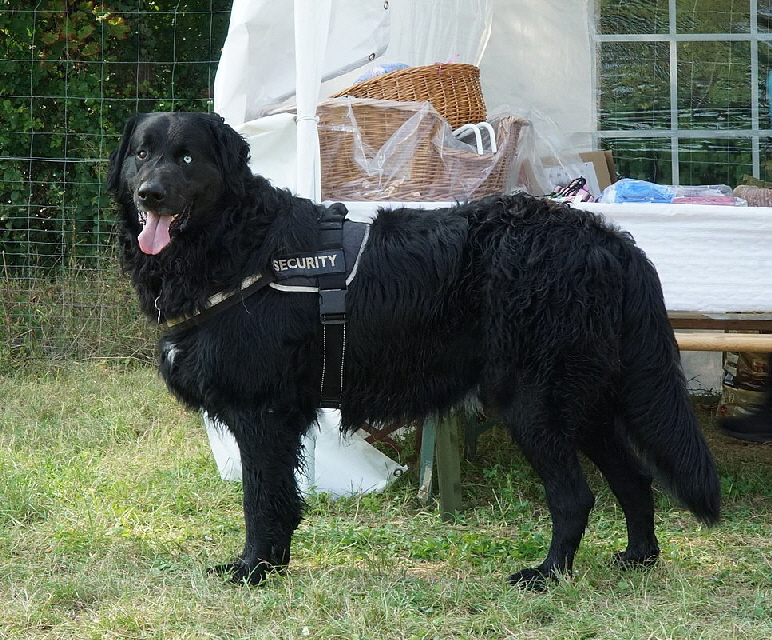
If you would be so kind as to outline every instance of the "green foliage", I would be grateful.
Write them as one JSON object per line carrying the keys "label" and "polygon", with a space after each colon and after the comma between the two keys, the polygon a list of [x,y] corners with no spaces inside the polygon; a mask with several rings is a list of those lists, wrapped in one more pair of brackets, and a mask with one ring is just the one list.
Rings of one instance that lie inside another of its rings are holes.
{"label": "green foliage", "polygon": [[34,4],[6,1],[0,16],[0,30],[4,58],[0,65],[0,111],[4,125],[0,135],[0,243],[6,275],[28,274],[37,267],[46,270],[96,260],[111,241],[112,223],[109,201],[104,189],[105,162],[127,117],[140,110],[208,110],[214,70],[227,28],[229,2],[114,0],[105,4],[96,0],[42,0]]}
{"label": "green foliage", "polygon": [[227,30],[231,0],[35,0],[0,0],[0,123],[0,278],[0,369],[34,358],[113,357],[144,360],[152,353],[153,331],[138,323],[136,308],[112,256],[114,229],[110,200],[104,185],[107,158],[117,142],[126,118],[137,112],[159,110],[209,110],[215,68]]}
{"label": "green foliage", "polygon": [[5,278],[0,293],[0,373],[13,369],[30,360],[44,359],[53,360],[82,359],[95,357],[123,362],[153,362],[158,330],[139,313],[135,295],[127,278],[122,275],[114,259],[105,256],[98,261],[98,268],[89,269],[75,265],[59,271],[57,278]]}

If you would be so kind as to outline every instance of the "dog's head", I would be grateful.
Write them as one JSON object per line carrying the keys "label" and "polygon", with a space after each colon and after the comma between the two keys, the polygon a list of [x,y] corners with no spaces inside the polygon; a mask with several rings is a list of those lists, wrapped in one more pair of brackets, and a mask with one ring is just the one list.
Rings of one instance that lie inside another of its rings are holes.
{"label": "dog's head", "polygon": [[134,116],[127,122],[118,148],[111,154],[107,180],[107,186],[121,206],[124,224],[130,232],[136,232],[140,250],[147,254],[157,255],[179,236],[199,232],[219,214],[218,210],[242,191],[249,175],[248,161],[249,149],[247,143],[215,113],[153,113]]}

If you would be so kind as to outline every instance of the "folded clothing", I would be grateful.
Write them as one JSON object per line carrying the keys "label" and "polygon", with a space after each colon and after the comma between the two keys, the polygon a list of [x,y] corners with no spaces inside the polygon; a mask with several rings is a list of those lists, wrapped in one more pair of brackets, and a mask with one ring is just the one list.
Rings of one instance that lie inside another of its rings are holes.
{"label": "folded clothing", "polygon": [[611,185],[604,190],[600,197],[599,202],[606,203],[644,202],[661,203],[670,203],[676,194],[670,186],[656,184],[642,180],[624,178]]}
{"label": "folded clothing", "polygon": [[721,184],[713,185],[661,185],[642,180],[624,178],[604,189],[598,201],[604,203],[638,203],[695,204],[734,206],[747,206],[745,199],[735,190],[734,194],[729,186]]}
{"label": "folded clothing", "polygon": [[678,196],[673,198],[672,203],[675,204],[702,204],[713,205],[734,206],[738,205],[737,199],[733,196]]}

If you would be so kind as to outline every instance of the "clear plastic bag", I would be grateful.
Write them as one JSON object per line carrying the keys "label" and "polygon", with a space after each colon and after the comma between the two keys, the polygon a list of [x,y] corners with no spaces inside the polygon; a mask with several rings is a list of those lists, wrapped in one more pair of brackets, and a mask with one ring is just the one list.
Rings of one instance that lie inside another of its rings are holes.
{"label": "clear plastic bag", "polygon": [[343,97],[324,101],[318,106],[323,200],[461,201],[504,192],[510,187],[509,174],[520,148],[521,135],[530,124],[525,119],[507,115],[490,120],[495,140],[495,152],[489,143],[481,155],[476,145],[457,138],[447,121],[427,102],[385,101]]}
{"label": "clear plastic bag", "polygon": [[731,206],[747,206],[746,201],[733,195],[731,187],[724,185],[662,185],[640,180],[624,178],[606,188],[601,195],[599,202],[608,203],[622,203],[629,202],[642,203],[705,204]]}

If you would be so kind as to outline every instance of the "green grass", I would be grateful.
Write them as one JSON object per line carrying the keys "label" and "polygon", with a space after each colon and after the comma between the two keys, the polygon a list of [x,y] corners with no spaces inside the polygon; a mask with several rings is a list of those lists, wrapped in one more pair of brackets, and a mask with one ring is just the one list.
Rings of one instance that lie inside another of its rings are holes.
{"label": "green grass", "polygon": [[658,494],[657,524],[663,559],[652,571],[621,572],[607,567],[609,556],[625,544],[622,515],[596,473],[589,478],[599,498],[576,562],[576,574],[542,594],[524,593],[505,584],[508,573],[541,560],[551,533],[540,486],[517,452],[494,430],[481,438],[479,462],[462,467],[466,511],[451,525],[441,521],[435,509],[418,507],[415,476],[408,474],[384,494],[333,501],[320,496],[312,499],[295,538],[291,571],[259,588],[236,587],[206,573],[207,567],[230,558],[244,543],[239,484],[221,482],[210,454],[200,418],[179,408],[151,369],[91,363],[13,372],[0,380],[0,639],[125,639],[446,639],[450,638],[585,639],[772,639],[772,447],[731,442],[717,433],[709,412],[703,409],[706,431],[721,467],[725,506],[723,523],[713,530],[702,527],[663,494]]}

